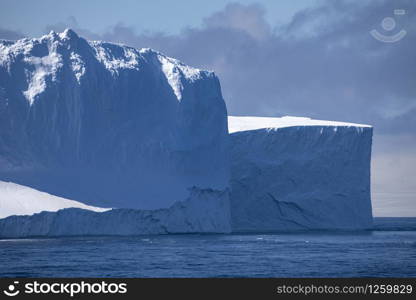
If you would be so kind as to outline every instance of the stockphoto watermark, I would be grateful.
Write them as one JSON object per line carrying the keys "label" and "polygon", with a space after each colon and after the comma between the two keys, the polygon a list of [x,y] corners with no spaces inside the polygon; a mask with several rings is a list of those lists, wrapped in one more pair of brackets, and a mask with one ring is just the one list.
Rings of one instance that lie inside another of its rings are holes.
{"label": "stockphoto watermark", "polygon": [[66,283],[68,282],[41,282],[34,280],[35,281],[21,283],[18,281],[14,281],[8,284],[5,290],[3,290],[3,294],[7,296],[12,297],[22,294],[30,295],[32,294],[36,295],[43,294],[63,294],[72,297],[79,294],[127,294],[127,283],[108,283],[103,281],[92,283],[83,281]]}
{"label": "stockphoto watermark", "polygon": [[396,17],[404,16],[406,14],[406,10],[402,9],[396,9],[393,11],[394,17],[387,16],[382,20],[380,25],[382,32],[377,29],[373,29],[369,32],[374,38],[381,42],[388,43],[394,43],[399,41],[405,37],[408,32],[404,29],[396,29]]}

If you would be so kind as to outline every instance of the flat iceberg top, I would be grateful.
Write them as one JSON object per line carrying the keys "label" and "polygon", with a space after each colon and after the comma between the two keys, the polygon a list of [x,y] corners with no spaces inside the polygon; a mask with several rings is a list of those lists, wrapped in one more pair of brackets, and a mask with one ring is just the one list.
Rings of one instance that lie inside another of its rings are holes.
{"label": "flat iceberg top", "polygon": [[247,131],[261,129],[274,129],[287,127],[304,126],[331,126],[335,127],[339,126],[354,127],[371,127],[370,125],[351,123],[333,121],[317,120],[305,117],[295,117],[291,116],[277,117],[264,117],[242,116],[229,116],[228,121],[229,133],[233,133],[243,131]]}

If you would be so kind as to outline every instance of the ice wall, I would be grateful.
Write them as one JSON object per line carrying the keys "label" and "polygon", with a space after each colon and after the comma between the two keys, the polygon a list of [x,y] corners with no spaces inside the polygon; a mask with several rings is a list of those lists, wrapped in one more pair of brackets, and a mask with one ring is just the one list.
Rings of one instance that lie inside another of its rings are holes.
{"label": "ice wall", "polygon": [[177,202],[168,208],[155,210],[115,209],[104,212],[97,212],[76,208],[63,209],[56,212],[44,212],[28,216],[11,216],[0,220],[0,238],[70,236],[103,235],[135,235],[181,233],[231,233],[229,202],[228,191],[217,191],[210,189],[204,189],[192,188],[186,200]]}
{"label": "ice wall", "polygon": [[233,231],[242,232],[323,229],[360,229],[372,227],[372,216],[370,192],[370,169],[372,134],[372,127],[365,125],[325,121],[288,117],[279,118],[229,117],[231,155],[231,210]]}

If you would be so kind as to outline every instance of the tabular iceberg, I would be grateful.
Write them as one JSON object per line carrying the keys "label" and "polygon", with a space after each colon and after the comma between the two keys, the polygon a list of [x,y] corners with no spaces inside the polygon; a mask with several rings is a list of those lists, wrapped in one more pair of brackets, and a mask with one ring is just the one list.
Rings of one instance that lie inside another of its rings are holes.
{"label": "tabular iceberg", "polygon": [[58,34],[53,32],[40,38],[0,42],[0,219],[0,233],[0,237],[119,234],[124,235],[207,232],[217,233],[322,229],[361,229],[370,227],[372,222],[370,191],[371,126],[297,118],[228,117],[219,82],[214,73],[192,68],[151,49],[138,50],[130,47],[101,42],[85,41],[70,29]]}
{"label": "tabular iceberg", "polygon": [[302,230],[317,229],[363,229],[372,227],[372,213],[370,193],[370,166],[372,135],[372,127],[367,125],[315,120],[307,118],[286,117],[278,118],[244,117],[229,117],[229,122],[231,153],[231,202],[232,230],[237,232]]}

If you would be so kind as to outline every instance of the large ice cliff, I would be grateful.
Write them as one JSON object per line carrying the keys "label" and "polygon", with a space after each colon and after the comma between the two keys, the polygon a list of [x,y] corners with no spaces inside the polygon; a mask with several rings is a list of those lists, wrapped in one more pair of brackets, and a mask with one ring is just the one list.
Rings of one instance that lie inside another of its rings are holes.
{"label": "large ice cliff", "polygon": [[231,142],[231,210],[233,231],[241,232],[258,231],[276,231],[322,229],[363,229],[372,227],[372,213],[370,191],[370,166],[372,135],[372,127],[367,125],[315,120],[307,118],[286,117],[278,118],[246,117],[229,117],[229,126]]}

